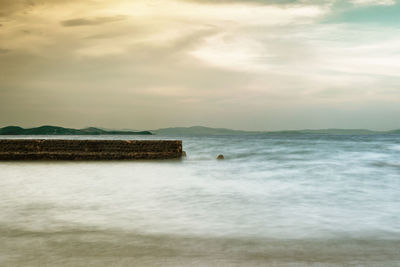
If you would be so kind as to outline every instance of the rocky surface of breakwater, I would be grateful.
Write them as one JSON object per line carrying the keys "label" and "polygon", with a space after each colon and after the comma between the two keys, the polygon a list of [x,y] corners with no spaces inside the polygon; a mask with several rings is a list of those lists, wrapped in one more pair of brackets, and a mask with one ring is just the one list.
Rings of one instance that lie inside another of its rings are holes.
{"label": "rocky surface of breakwater", "polygon": [[142,159],[168,159],[181,158],[182,154],[182,140],[52,140],[6,139],[0,141],[0,160],[119,160]]}

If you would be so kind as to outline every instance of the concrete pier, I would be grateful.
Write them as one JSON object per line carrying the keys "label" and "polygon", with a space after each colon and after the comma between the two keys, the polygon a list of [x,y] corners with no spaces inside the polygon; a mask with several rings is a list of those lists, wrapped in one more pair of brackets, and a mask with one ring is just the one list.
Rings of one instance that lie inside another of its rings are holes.
{"label": "concrete pier", "polygon": [[0,141],[0,160],[127,160],[150,159],[174,159],[182,157],[182,140],[66,140],[38,139],[4,139]]}

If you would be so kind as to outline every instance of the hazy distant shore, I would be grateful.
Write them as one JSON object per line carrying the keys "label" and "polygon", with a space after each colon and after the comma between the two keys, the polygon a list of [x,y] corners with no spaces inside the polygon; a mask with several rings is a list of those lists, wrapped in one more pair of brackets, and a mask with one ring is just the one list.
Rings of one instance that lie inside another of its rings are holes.
{"label": "hazy distant shore", "polygon": [[76,129],[68,128],[53,126],[44,126],[32,128],[23,128],[16,126],[9,126],[0,128],[0,135],[18,135],[16,136],[23,135],[152,135],[152,133],[148,131],[132,131],[110,130],[106,130],[98,128],[92,127],[81,129]]}
{"label": "hazy distant shore", "polygon": [[204,238],[184,236],[152,235],[146,235],[108,230],[97,230],[78,228],[73,228],[52,232],[39,232],[1,227],[0,265],[7,266],[148,266],[263,266],[267,264],[275,266],[308,266],[313,263],[319,266],[353,265],[374,266],[396,266],[400,261],[400,240],[338,239],[298,239],[290,240],[262,239]]}
{"label": "hazy distant shore", "polygon": [[0,128],[0,135],[80,135],[154,135],[196,136],[213,135],[283,135],[306,134],[321,134],[344,135],[377,135],[400,134],[400,129],[385,131],[375,131],[364,129],[321,129],[311,130],[313,129],[295,130],[269,131],[252,131],[236,130],[221,128],[213,128],[201,126],[185,127],[175,127],[152,130],[139,131],[133,130],[113,130],[91,127],[80,129],[67,128],[55,126],[43,126],[32,128],[23,128],[16,126],[9,126]]}

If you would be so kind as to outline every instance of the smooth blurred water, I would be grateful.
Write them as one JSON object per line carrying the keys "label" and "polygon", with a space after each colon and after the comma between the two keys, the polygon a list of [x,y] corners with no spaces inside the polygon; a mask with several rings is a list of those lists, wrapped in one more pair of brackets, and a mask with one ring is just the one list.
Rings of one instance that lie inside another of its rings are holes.
{"label": "smooth blurred water", "polygon": [[[277,136],[168,137],[156,136],[138,138],[145,139],[183,139],[183,145],[188,157],[182,160],[164,161],[40,162],[0,162],[0,227],[5,228],[47,232],[85,227],[92,229],[141,233],[210,237],[295,239],[352,237],[357,238],[400,239],[400,136],[377,136],[283,135]],[[86,139],[138,139],[133,136],[61,136],[51,138]],[[216,161],[217,154],[224,154],[226,160]]]}

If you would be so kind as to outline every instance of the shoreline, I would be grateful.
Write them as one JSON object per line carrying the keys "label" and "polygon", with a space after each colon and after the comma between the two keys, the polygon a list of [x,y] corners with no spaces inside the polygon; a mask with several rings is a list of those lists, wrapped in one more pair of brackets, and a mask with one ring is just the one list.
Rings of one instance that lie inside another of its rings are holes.
{"label": "shoreline", "polygon": [[335,266],[352,265],[375,266],[398,266],[400,262],[400,240],[358,239],[295,239],[291,240],[267,239],[207,238],[188,236],[164,235],[148,235],[129,232],[110,230],[93,230],[93,228],[71,228],[48,232],[33,231],[1,227],[0,264],[7,266],[89,266],[186,266],[190,265],[201,266],[299,266]]}

